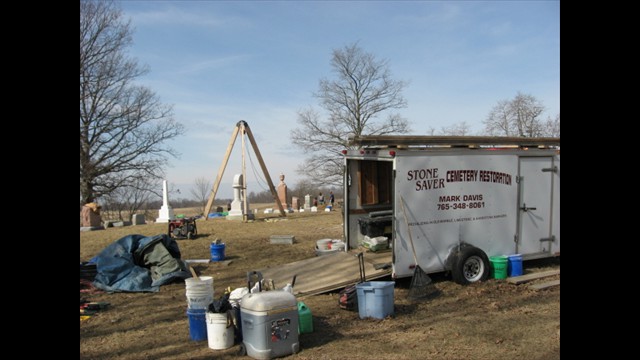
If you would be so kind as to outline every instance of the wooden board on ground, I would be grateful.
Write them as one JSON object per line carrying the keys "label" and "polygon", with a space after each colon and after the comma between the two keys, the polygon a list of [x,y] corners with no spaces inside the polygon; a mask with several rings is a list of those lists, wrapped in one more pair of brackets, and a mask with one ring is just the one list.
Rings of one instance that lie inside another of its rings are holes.
{"label": "wooden board on ground", "polygon": [[560,270],[547,270],[549,271],[544,271],[532,273],[520,276],[507,278],[507,282],[515,284],[519,284],[530,281],[536,279],[560,274]]}
{"label": "wooden board on ground", "polygon": [[[356,256],[357,252],[336,252],[336,253],[320,256],[278,266],[262,269],[257,269],[262,275],[264,279],[273,279],[276,288],[281,288],[292,281],[294,275],[296,275],[296,281],[293,288],[294,294],[299,297],[318,294],[339,289],[351,285],[360,281],[359,264]],[[386,276],[391,273],[391,268],[376,270],[373,263],[391,262],[391,251],[384,253],[373,254],[365,252],[364,256],[365,272],[365,280],[368,281]]]}
{"label": "wooden board on ground", "polygon": [[540,290],[548,288],[553,286],[557,286],[560,285],[560,280],[558,279],[559,280],[554,280],[538,284],[529,285],[529,289],[530,288],[534,290]]}

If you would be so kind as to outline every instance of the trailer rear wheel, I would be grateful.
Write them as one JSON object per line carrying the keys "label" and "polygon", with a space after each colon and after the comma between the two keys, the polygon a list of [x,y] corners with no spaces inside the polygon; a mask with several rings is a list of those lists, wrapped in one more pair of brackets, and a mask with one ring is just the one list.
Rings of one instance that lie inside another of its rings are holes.
{"label": "trailer rear wheel", "polygon": [[488,280],[489,274],[489,261],[487,255],[480,249],[472,246],[463,247],[457,254],[452,269],[452,276],[454,281],[462,285],[466,285],[475,282]]}

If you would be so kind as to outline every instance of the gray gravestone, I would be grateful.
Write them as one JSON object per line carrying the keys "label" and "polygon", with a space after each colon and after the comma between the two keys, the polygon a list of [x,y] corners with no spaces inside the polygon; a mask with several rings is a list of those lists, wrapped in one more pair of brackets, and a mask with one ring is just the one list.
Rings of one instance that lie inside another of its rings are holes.
{"label": "gray gravestone", "polygon": [[146,224],[145,215],[143,214],[136,214],[132,215],[132,224],[135,225],[142,225]]}

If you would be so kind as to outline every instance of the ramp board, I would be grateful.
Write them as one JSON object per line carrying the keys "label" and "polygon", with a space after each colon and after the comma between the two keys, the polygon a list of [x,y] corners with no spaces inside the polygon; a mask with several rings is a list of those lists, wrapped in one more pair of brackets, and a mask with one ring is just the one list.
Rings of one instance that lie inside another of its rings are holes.
{"label": "ramp board", "polygon": [[533,280],[545,277],[552,276],[560,274],[560,269],[556,270],[551,270],[536,272],[520,276],[512,277],[507,278],[507,282],[517,285],[523,283]]}
{"label": "ramp board", "polygon": [[530,288],[537,291],[538,290],[540,290],[555,286],[559,286],[560,284],[560,280],[553,280],[551,281],[550,281],[538,284],[530,285],[529,288]]}
{"label": "ramp board", "polygon": [[[283,288],[287,283],[291,283],[293,276],[297,275],[293,290],[295,295],[299,297],[318,294],[339,289],[351,285],[360,281],[358,260],[356,256],[357,252],[337,252],[332,254],[320,256],[273,267],[255,270],[262,273],[264,279],[273,279],[276,288]],[[365,280],[367,281],[380,278],[391,274],[391,266],[384,269],[376,269],[374,264],[391,263],[391,251],[380,253],[364,252]]]}

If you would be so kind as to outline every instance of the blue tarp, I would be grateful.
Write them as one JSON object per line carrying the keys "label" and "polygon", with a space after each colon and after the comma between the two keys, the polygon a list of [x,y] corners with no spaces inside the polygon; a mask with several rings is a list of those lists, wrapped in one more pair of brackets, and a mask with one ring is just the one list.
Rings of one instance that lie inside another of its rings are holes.
{"label": "blue tarp", "polygon": [[158,292],[160,286],[178,279],[184,279],[192,276],[184,261],[180,259],[181,255],[177,242],[166,234],[160,234],[155,236],[129,235],[114,242],[104,249],[89,262],[96,264],[97,272],[93,285],[98,288],[111,292]]}
{"label": "blue tarp", "polygon": [[216,212],[214,213],[209,213],[208,218],[223,217],[225,217],[228,213],[228,211],[226,215],[223,211],[223,213]]}

